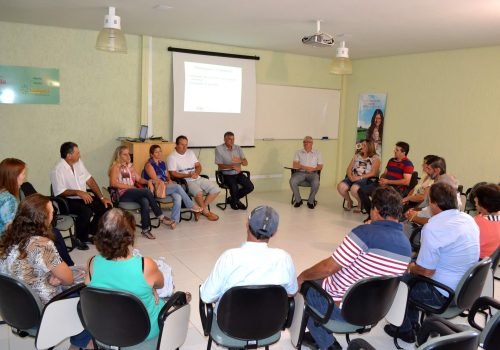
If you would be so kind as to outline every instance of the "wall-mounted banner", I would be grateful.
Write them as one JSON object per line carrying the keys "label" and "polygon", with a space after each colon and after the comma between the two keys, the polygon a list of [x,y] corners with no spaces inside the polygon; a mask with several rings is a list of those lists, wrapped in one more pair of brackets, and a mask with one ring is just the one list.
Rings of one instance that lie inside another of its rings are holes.
{"label": "wall-mounted banner", "polygon": [[383,133],[385,114],[386,101],[387,95],[378,93],[372,93],[368,94],[361,94],[359,98],[358,123],[357,127],[356,148],[359,149],[363,140],[368,139],[374,142],[377,154],[381,156],[382,149]]}
{"label": "wall-mounted banner", "polygon": [[0,65],[0,103],[7,104],[59,104],[60,99],[59,92],[60,87],[59,70],[52,68],[44,68],[13,66]]}

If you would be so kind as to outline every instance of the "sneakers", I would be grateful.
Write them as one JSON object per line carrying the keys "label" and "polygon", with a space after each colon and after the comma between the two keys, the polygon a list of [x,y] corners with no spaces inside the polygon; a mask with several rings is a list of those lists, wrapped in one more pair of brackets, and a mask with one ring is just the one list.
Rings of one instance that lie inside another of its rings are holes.
{"label": "sneakers", "polygon": [[414,330],[406,331],[402,331],[397,329],[399,328],[395,326],[390,324],[388,324],[384,326],[384,330],[386,334],[393,338],[397,338],[402,340],[407,343],[414,343],[416,339]]}

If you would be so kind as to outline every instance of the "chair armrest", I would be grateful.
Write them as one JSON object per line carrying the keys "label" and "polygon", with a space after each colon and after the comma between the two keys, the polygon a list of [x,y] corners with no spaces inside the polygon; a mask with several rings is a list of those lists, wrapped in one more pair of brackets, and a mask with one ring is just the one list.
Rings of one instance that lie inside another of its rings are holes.
{"label": "chair armrest", "polygon": [[[319,323],[324,324],[328,322],[333,311],[335,306],[335,304],[331,296],[319,285],[313,281],[305,281],[302,285],[300,292],[304,297],[305,307],[305,311],[311,316]],[[327,303],[327,309],[324,315],[320,315],[317,310],[313,309],[309,304],[307,298],[307,293],[311,288],[317,292],[320,296],[324,298]]]}
{"label": "chair armrest", "polygon": [[74,297],[76,293],[78,293],[87,286],[83,283],[79,283],[63,291],[52,298],[47,304],[60,300],[65,299],[70,297]]}
{"label": "chair armrest", "polygon": [[202,177],[206,179],[209,179],[209,176],[205,174],[200,174],[200,177]]}
{"label": "chair armrest", "polygon": [[178,291],[173,294],[167,301],[160,311],[159,315],[158,316],[158,321],[160,325],[163,324],[166,318],[179,307],[187,304],[188,302],[187,303],[186,293],[181,291]]}
{"label": "chair armrest", "polygon": [[471,326],[481,331],[483,330],[483,327],[478,325],[475,321],[475,316],[478,311],[482,311],[488,309],[492,307],[500,311],[500,302],[491,297],[484,296],[477,299],[472,306],[468,314],[468,321]]}
{"label": "chair armrest", "polygon": [[294,297],[288,297],[289,308],[288,311],[287,318],[283,327],[283,330],[287,329],[285,328],[290,328],[291,324],[292,324],[295,307],[295,301]]}
{"label": "chair armrest", "polygon": [[244,170],[240,172],[242,173],[240,174],[242,174],[250,179],[250,171]]}
{"label": "chair armrest", "polygon": [[208,336],[210,332],[211,326],[213,319],[213,304],[211,303],[205,304],[201,298],[201,293],[198,294],[200,294],[199,301],[199,312],[204,334],[206,336]]}
{"label": "chair armrest", "polygon": [[218,170],[215,171],[216,182],[219,187],[222,187],[224,184],[224,180],[222,171]]}
{"label": "chair armrest", "polygon": [[63,197],[51,196],[49,197],[51,202],[55,202],[56,205],[59,210],[58,214],[65,215],[69,215],[69,208],[67,202]]}
{"label": "chair armrest", "polygon": [[[411,279],[408,281],[409,293],[408,302],[412,304],[417,308],[426,312],[437,314],[441,314],[446,311],[446,310],[454,298],[455,292],[449,287],[443,284],[429,278],[423,276],[417,275],[413,275]],[[445,290],[448,294],[444,303],[441,307],[437,307],[423,303],[420,301],[416,300],[411,297],[412,288],[419,283],[424,283],[429,284],[435,287]]]}

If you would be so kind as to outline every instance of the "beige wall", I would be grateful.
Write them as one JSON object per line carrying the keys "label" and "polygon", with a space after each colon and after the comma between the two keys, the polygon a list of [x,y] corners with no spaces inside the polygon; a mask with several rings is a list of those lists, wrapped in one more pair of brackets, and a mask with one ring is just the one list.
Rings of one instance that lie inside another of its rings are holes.
{"label": "beige wall", "polygon": [[[275,52],[159,38],[153,38],[153,133],[170,139],[172,126],[171,54],[165,50],[169,46],[261,56],[257,66],[257,83],[339,89],[343,88],[339,140],[317,141],[314,145],[322,151],[325,159],[325,169],[322,173],[322,184],[329,187],[342,177],[353,150],[359,94],[366,92],[386,92],[388,96],[384,137],[384,164],[389,157],[396,141],[405,140],[411,144],[410,157],[419,169],[423,155],[431,153],[442,155],[447,159],[449,172],[455,174],[467,188],[479,180],[499,181],[500,145],[498,134],[500,123],[500,47],[450,51],[360,60],[354,61],[354,74],[343,79],[327,73],[330,60]],[[41,192],[48,192],[48,175],[58,156],[59,144],[70,139],[80,144],[86,165],[101,185],[107,185],[107,167],[118,136],[136,136],[140,123],[141,101],[141,67],[142,47],[141,36],[127,35],[129,51],[127,55],[103,53],[94,49],[97,32],[46,27],[0,22],[0,64],[59,68],[61,80],[61,105],[0,105],[0,158],[17,157],[26,161],[30,167],[29,178]],[[261,178],[255,180],[257,190],[287,189],[288,173],[282,166],[290,164],[293,152],[302,146],[300,140],[258,141],[255,148],[246,150],[252,174]],[[196,150],[207,174],[214,176],[213,149]]]}
{"label": "beige wall", "polygon": [[[0,105],[0,159],[7,157],[17,157],[27,162],[29,167],[29,179],[41,193],[47,193],[49,182],[48,174],[58,158],[59,147],[62,142],[72,140],[80,145],[85,163],[100,185],[107,185],[107,168],[118,136],[136,136],[140,125],[141,103],[141,74],[142,40],[140,36],[127,35],[128,54],[112,54],[98,51],[94,49],[97,32],[65,29],[0,22],[0,64],[59,68],[61,81],[61,105]],[[326,73],[330,60],[311,57],[273,52],[157,38],[153,38],[153,134],[171,138],[172,120],[171,55],[167,50],[168,46],[235,53],[260,56],[257,66],[257,82],[262,83],[337,89],[341,86],[339,78]],[[303,146],[299,140],[283,141],[257,141],[255,148],[245,150],[250,163],[249,169],[256,178],[255,183],[257,190],[268,190],[286,188],[289,174],[283,169],[283,165],[291,165],[294,150]],[[338,150],[338,140],[317,141],[317,147],[323,151],[327,170],[321,175],[326,183],[333,184],[335,177],[335,161]],[[213,149],[196,150],[207,174],[214,176]]]}
{"label": "beige wall", "polygon": [[411,146],[409,156],[421,174],[421,160],[427,154],[435,154],[445,157],[449,173],[454,174],[466,188],[482,180],[498,182],[500,178],[500,59],[500,47],[489,47],[389,57],[354,61],[353,69],[354,75],[347,77],[346,102],[343,117],[344,126],[340,146],[342,151],[341,164],[346,164],[352,156],[356,125],[359,93],[376,92],[387,93],[387,103],[384,133],[383,164],[392,154],[394,144],[400,140],[407,141]]}

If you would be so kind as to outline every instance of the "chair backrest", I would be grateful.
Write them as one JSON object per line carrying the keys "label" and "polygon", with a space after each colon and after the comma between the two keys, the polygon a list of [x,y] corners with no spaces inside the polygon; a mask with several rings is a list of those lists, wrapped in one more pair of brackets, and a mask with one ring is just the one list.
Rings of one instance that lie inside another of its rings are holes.
{"label": "chair backrest", "polygon": [[294,297],[294,311],[291,325],[289,329],[290,335],[290,339],[294,347],[297,348],[298,341],[300,336],[302,322],[303,318],[305,303],[303,295],[301,293],[297,293]]}
{"label": "chair backrest", "polygon": [[143,303],[134,295],[127,292],[114,290],[86,287],[80,293],[80,317],[84,326],[96,340],[106,345],[122,347],[137,345],[146,339],[150,331],[150,322],[148,313]]}
{"label": "chair backrest", "polygon": [[286,322],[289,308],[288,296],[286,291],[283,287],[275,285],[263,285],[261,286],[242,286],[234,287],[225,292],[220,300],[217,311],[217,321],[220,328],[226,335],[241,339],[263,339],[271,336],[282,330]]}
{"label": "chair backrest", "polygon": [[0,316],[8,325],[18,330],[36,329],[40,325],[42,305],[39,297],[32,292],[31,288],[18,279],[8,275],[0,273]]}
{"label": "chair backrest", "polygon": [[491,318],[486,325],[481,333],[480,340],[481,347],[485,350],[492,350],[497,349],[500,344],[500,311],[497,311]]}
{"label": "chair backrest", "polygon": [[419,350],[475,350],[478,348],[479,340],[479,333],[474,330],[467,330],[467,331],[445,336],[432,338],[428,341],[417,348]]}
{"label": "chair backrest", "polygon": [[470,309],[476,299],[479,298],[482,292],[488,273],[491,273],[490,269],[491,265],[491,258],[485,258],[475,264],[467,271],[459,282],[455,291],[455,300],[456,304],[460,309],[465,310]]}
{"label": "chair backrest", "polygon": [[376,277],[371,277],[359,280],[350,287],[345,294],[342,301],[342,316],[349,323],[360,326],[368,326],[377,324],[383,318],[384,318],[390,309],[399,286],[399,276],[378,276]]}
{"label": "chair backrest", "polygon": [[393,301],[390,309],[385,317],[388,322],[397,327],[401,326],[404,320],[406,309],[408,297],[409,290],[408,286],[404,281],[400,281],[396,295]]}
{"label": "chair backrest", "polygon": [[224,177],[222,171],[218,170],[216,170],[215,173],[216,181],[219,187],[225,188],[227,187],[224,182]]}
{"label": "chair backrest", "polygon": [[191,310],[190,304],[186,304],[177,308],[173,311],[169,313],[164,322],[160,334],[158,350],[172,350],[179,349],[185,342],[189,325],[190,310]]}
{"label": "chair backrest", "polygon": [[83,326],[79,318],[77,310],[77,305],[79,301],[79,297],[73,297],[71,298],[63,299],[50,302],[46,305],[43,311],[42,318],[36,338],[35,343],[37,349],[50,349],[69,337],[80,333],[84,330]]}

